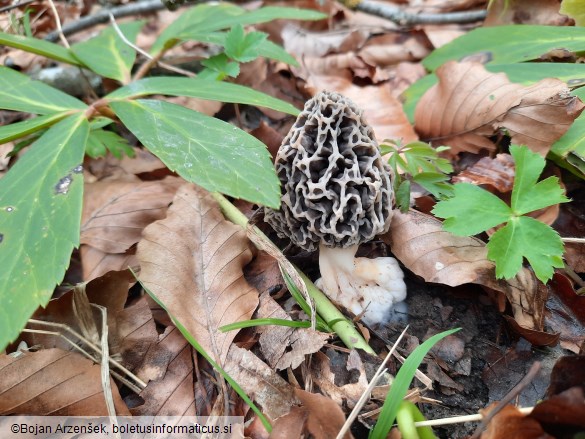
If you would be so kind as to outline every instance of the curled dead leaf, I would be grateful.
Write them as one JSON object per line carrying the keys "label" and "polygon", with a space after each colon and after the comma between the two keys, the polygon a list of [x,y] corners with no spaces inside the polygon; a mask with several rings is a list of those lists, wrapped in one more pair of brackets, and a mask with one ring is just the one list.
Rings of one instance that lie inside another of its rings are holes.
{"label": "curled dead leaf", "polygon": [[407,268],[423,278],[426,282],[440,283],[451,286],[456,286],[468,283],[478,284],[487,289],[503,294],[511,304],[515,321],[523,328],[539,331],[543,331],[544,307],[548,293],[546,287],[538,281],[530,270],[525,268],[514,278],[507,280],[497,280],[495,274],[495,264],[487,259],[487,250],[484,242],[476,238],[456,236],[442,229],[442,222],[431,216],[412,210],[405,214],[395,211],[389,232],[381,237],[385,242],[390,245],[393,253]]}
{"label": "curled dead leaf", "polygon": [[452,146],[450,152],[455,154],[461,151],[479,152],[482,148],[493,151],[496,145],[488,138],[503,129],[509,134],[513,143],[525,145],[542,156],[546,156],[552,144],[561,137],[584,108],[583,102],[571,95],[565,83],[557,79],[548,78],[529,86],[511,83],[504,73],[489,73],[481,63],[451,61],[436,69],[439,83],[429,89],[420,100],[415,111],[416,130],[422,138],[437,145],[445,145]]}

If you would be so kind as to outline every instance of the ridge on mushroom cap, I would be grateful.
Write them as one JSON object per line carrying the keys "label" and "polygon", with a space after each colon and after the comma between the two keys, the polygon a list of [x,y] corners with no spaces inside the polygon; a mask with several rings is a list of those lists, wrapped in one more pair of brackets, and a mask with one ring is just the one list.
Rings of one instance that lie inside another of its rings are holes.
{"label": "ridge on mushroom cap", "polygon": [[331,247],[346,247],[368,241],[388,229],[392,214],[393,194],[390,169],[383,161],[372,129],[366,122],[361,112],[352,101],[339,94],[323,91],[308,101],[280,147],[275,162],[276,171],[282,185],[281,210],[266,209],[265,218],[281,237],[289,237],[294,244],[307,250],[314,250],[320,242]]}

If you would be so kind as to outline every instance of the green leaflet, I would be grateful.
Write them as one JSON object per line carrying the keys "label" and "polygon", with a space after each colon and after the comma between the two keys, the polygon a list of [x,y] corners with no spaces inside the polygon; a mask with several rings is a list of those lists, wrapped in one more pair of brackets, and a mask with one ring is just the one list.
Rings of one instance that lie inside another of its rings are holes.
{"label": "green leaflet", "polygon": [[9,342],[15,339],[38,306],[44,306],[49,300],[57,283],[61,281],[68,266],[71,252],[79,241],[83,189],[82,164],[89,125],[83,114],[77,114],[58,122],[33,144],[29,150],[0,181],[0,281],[0,349],[4,349]]}
{"label": "green leaflet", "polygon": [[217,191],[228,195],[275,208],[280,206],[280,187],[268,152],[265,145],[252,136],[234,126],[222,121],[180,106],[161,101],[151,100],[139,100],[127,102],[115,102],[111,105],[116,114],[146,147],[163,161],[168,168],[176,172],[184,178],[199,185],[212,192]]}
{"label": "green leaflet", "polygon": [[433,210],[435,216],[446,219],[443,224],[444,229],[457,235],[467,236],[477,234],[501,224],[506,224],[492,235],[487,246],[489,259],[496,263],[496,277],[501,278],[511,278],[521,269],[523,258],[527,259],[539,279],[545,283],[552,277],[553,269],[562,267],[563,244],[557,232],[547,225],[536,220],[522,215],[556,204],[569,201],[564,195],[557,178],[553,176],[537,183],[545,163],[543,158],[524,147],[512,145],[510,151],[514,159],[516,171],[510,207],[493,194],[476,186],[466,183],[454,184],[454,197],[447,200],[438,202]]}
{"label": "green leaflet", "polygon": [[554,49],[561,48],[576,52],[585,51],[585,34],[581,28],[568,26],[516,25],[508,25],[504,26],[484,27],[475,29],[434,51],[423,60],[423,65],[432,72],[449,60],[458,61],[467,56],[475,54],[482,54],[488,57],[490,63],[497,64],[517,63],[536,59]]}
{"label": "green leaflet", "polygon": [[65,111],[64,113],[57,113],[40,116],[0,127],[0,144],[8,142],[12,140],[20,138],[38,131],[57,122],[68,115]]}
{"label": "green leaflet", "polygon": [[[130,81],[132,67],[136,57],[136,51],[125,42],[121,38],[113,27],[108,27],[97,36],[86,41],[73,45],[71,49],[75,56],[89,68],[100,75],[109,78],[125,83]],[[119,25],[120,30],[130,42],[134,42],[140,30],[144,24],[144,21],[132,21],[134,22],[124,23]]]}
{"label": "green leaflet", "polygon": [[78,59],[73,56],[70,50],[54,43],[35,38],[18,35],[8,34],[0,31],[0,45],[4,45],[47,57],[48,58],[74,65],[82,66]]}
{"label": "green leaflet", "polygon": [[33,81],[27,76],[5,67],[0,66],[0,108],[10,110],[28,112],[38,114],[45,114],[71,110],[84,110],[88,106],[81,101],[39,81]]}
{"label": "green leaflet", "polygon": [[223,102],[245,104],[269,108],[296,116],[300,111],[288,103],[252,89],[240,85],[197,78],[154,77],[140,80],[120,88],[105,97],[109,99],[127,99],[156,94],[161,94],[175,96],[184,96]]}

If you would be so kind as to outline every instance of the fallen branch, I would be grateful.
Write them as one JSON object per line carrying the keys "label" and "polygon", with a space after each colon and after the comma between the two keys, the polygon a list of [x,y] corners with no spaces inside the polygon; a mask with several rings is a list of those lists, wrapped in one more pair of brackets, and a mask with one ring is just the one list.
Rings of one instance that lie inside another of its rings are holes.
{"label": "fallen branch", "polygon": [[403,26],[419,24],[451,24],[455,23],[460,24],[471,23],[483,20],[487,14],[487,10],[480,10],[437,14],[429,13],[410,13],[403,10],[399,7],[385,3],[380,3],[369,0],[338,0],[345,6],[358,11],[384,18]]}
{"label": "fallen branch", "polygon": [[[160,0],[146,0],[139,2],[120,6],[112,8],[106,8],[93,15],[86,16],[67,24],[62,27],[62,35],[68,36],[99,24],[105,23],[110,20],[110,14],[117,18],[125,17],[158,11],[167,8]],[[59,39],[59,32],[55,31],[48,34],[44,39],[48,41],[54,42]]]}

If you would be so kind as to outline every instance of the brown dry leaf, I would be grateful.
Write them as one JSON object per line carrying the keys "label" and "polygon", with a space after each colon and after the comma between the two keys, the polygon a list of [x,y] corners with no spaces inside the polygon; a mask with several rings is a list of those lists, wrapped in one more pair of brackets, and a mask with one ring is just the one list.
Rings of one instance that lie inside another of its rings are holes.
{"label": "brown dry leaf", "polygon": [[408,143],[417,140],[417,136],[407,118],[402,108],[402,104],[393,96],[389,87],[384,85],[359,87],[353,84],[349,79],[336,76],[320,76],[316,75],[308,77],[307,84],[313,95],[322,90],[326,90],[340,93],[349,98],[363,111],[367,122],[371,125],[379,142],[388,139],[402,139],[403,143]]}
{"label": "brown dry leaf", "polygon": [[116,321],[116,328],[117,340],[124,364],[128,369],[133,370],[141,364],[146,354],[150,349],[153,344],[157,342],[158,336],[155,323],[146,298],[143,297],[134,304],[118,312],[115,317]]}
{"label": "brown dry leaf", "polygon": [[160,335],[158,343],[152,345],[143,362],[136,372],[137,376],[149,384],[139,395],[145,402],[141,405],[130,408],[133,416],[195,416],[194,393],[194,373],[193,368],[194,356],[192,347],[175,327],[167,327],[164,333]]}
{"label": "brown dry leaf", "polygon": [[[46,308],[39,308],[33,316],[34,319],[64,324],[90,339],[98,340],[99,336],[96,329],[100,322],[94,321],[92,315],[90,322],[83,321],[80,315],[83,311],[82,307],[79,303],[79,294],[85,294],[89,302],[106,307],[108,319],[108,335],[111,353],[117,353],[120,339],[117,328],[119,322],[118,315],[123,309],[126,302],[129,288],[134,281],[134,276],[128,271],[109,272],[109,273],[86,284],[80,284],[68,291],[58,298],[50,300]],[[40,345],[45,348],[56,347],[67,351],[72,349],[70,344],[58,336],[34,333],[23,333],[22,338],[29,346]],[[70,334],[60,331],[76,343],[81,343]],[[38,326],[34,323],[35,329],[48,329],[56,331],[57,329]],[[91,329],[91,334],[87,335],[87,329]]]}
{"label": "brown dry leaf", "polygon": [[163,217],[177,189],[184,181],[175,177],[168,177],[161,181],[142,182],[133,177],[128,177],[124,180],[100,181],[85,185],[80,243],[89,245],[107,253],[124,253],[140,240],[143,228],[154,221]]}
{"label": "brown dry leaf", "polygon": [[[336,437],[344,424],[345,420],[344,414],[340,407],[332,400],[322,395],[307,392],[299,389],[295,389],[295,393],[303,405],[300,407],[294,407],[290,413],[278,419],[275,424],[269,439],[282,439],[306,437],[311,437],[317,439],[324,439]],[[348,431],[343,437],[349,439],[353,437]]]}
{"label": "brown dry leaf", "polygon": [[[544,432],[541,425],[535,420],[523,414],[515,407],[507,404],[499,413],[497,413],[488,425],[486,430],[480,435],[481,439],[499,439],[504,438],[527,439],[553,439],[553,437]],[[484,410],[489,413],[489,407]]]}
{"label": "brown dry leaf", "polygon": [[392,252],[407,268],[423,278],[426,282],[440,283],[451,286],[456,286],[468,283],[478,284],[488,289],[504,294],[512,306],[514,317],[520,326],[538,331],[543,330],[544,307],[548,293],[545,286],[538,282],[534,275],[529,269],[525,268],[514,278],[507,280],[498,280],[495,276],[495,264],[487,259],[487,250],[484,243],[477,238],[456,236],[442,229],[442,222],[431,216],[412,210],[405,214],[395,210],[390,230],[382,239],[391,246]]}
{"label": "brown dry leaf", "polygon": [[336,375],[332,369],[331,361],[327,355],[322,352],[318,352],[313,355],[311,366],[311,375],[314,383],[318,385],[322,393],[332,399],[336,404],[341,405],[346,404],[350,409],[353,408],[367,387],[368,383],[364,367],[359,356],[355,350],[352,350],[353,356],[347,362],[347,370],[356,370],[360,373],[357,382],[347,384],[340,386],[336,385]]}
{"label": "brown dry leaf", "polygon": [[293,386],[289,384],[272,369],[251,352],[231,344],[225,364],[224,369],[261,408],[263,412],[269,419],[274,420],[288,413],[294,405],[298,405],[299,401],[295,396]]}
{"label": "brown dry leaf", "polygon": [[[261,326],[256,329],[261,334],[259,339],[260,349],[264,357],[269,365],[277,370],[287,369],[289,367],[296,369],[304,360],[306,355],[319,351],[325,344],[330,337],[328,333],[323,333],[306,328],[294,328],[276,325],[274,326]],[[263,293],[260,297],[260,305],[257,313],[259,318],[275,318],[279,319],[292,320],[288,315],[272,297],[268,293]]]}
{"label": "brown dry leaf", "polygon": [[407,61],[419,61],[430,53],[431,48],[421,32],[411,31],[407,33],[394,32],[370,38],[357,53],[358,56],[371,66],[378,67],[385,67]]}
{"label": "brown dry leaf", "polygon": [[435,49],[437,49],[447,44],[466,33],[466,30],[460,25],[423,25],[422,29],[429,40]]}
{"label": "brown dry leaf", "polygon": [[477,152],[482,149],[495,150],[495,144],[487,138],[502,129],[508,132],[513,143],[525,145],[545,157],[552,144],[561,137],[584,108],[583,103],[577,98],[571,96],[565,83],[557,79],[547,78],[527,87],[517,84],[511,83],[503,73],[496,74],[488,72],[480,63],[450,61],[436,70],[440,82],[429,89],[420,100],[415,111],[415,127],[421,137],[437,145],[451,145],[450,153],[455,154],[461,151]]}
{"label": "brown dry leaf", "polygon": [[[108,416],[102,385],[100,365],[96,364],[77,353],[54,348],[33,352],[24,352],[15,358],[9,355],[0,355],[0,370],[2,377],[0,381],[0,415],[19,414],[47,416]],[[129,415],[129,411],[120,396],[114,381],[110,380],[117,415]]]}
{"label": "brown dry leaf", "polygon": [[514,181],[515,169],[514,162],[510,154],[497,154],[495,158],[487,157],[483,157],[476,163],[452,178],[452,183],[465,182],[478,185],[489,185],[498,191],[504,193],[512,191]]}
{"label": "brown dry leaf", "polygon": [[120,271],[130,267],[136,272],[139,271],[138,261],[134,253],[134,249],[130,249],[128,252],[117,254],[107,253],[87,245],[80,245],[80,253],[82,264],[82,276],[84,281],[89,281],[99,277],[111,271]]}
{"label": "brown dry leaf", "polygon": [[170,314],[180,322],[210,356],[222,365],[237,331],[223,333],[217,328],[227,324],[249,319],[258,303],[258,292],[244,280],[242,269],[252,258],[245,232],[239,227],[225,220],[217,204],[208,192],[190,183],[179,188],[165,219],[157,221],[145,228],[142,239],[138,245],[137,255],[141,266],[140,280],[167,308]]}
{"label": "brown dry leaf", "polygon": [[318,58],[331,53],[340,53],[354,51],[360,48],[368,38],[368,34],[363,30],[341,29],[336,31],[326,32],[311,32],[306,30],[295,24],[290,23],[282,29],[281,35],[285,50],[294,55],[299,59],[310,58]]}

